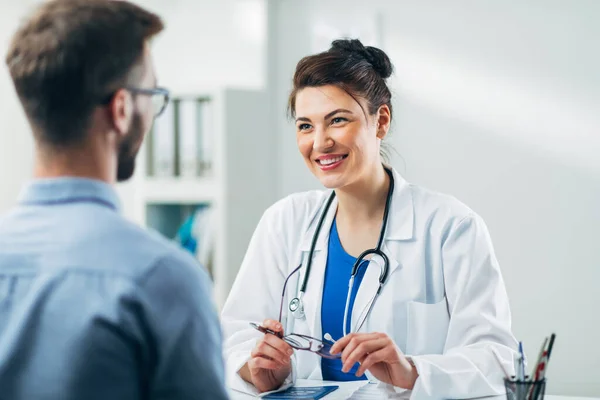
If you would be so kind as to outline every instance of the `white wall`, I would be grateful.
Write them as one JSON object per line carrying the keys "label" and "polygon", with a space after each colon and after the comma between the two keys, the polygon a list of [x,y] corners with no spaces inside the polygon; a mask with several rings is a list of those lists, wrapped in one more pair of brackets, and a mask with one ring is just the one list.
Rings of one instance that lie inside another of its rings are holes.
{"label": "white wall", "polygon": [[18,26],[19,19],[27,8],[36,1],[22,1],[18,3],[6,0],[0,0],[0,120],[2,128],[0,130],[0,213],[14,205],[23,181],[31,175],[32,169],[33,153],[32,149],[33,143],[27,123],[15,93],[4,61],[11,36]]}
{"label": "white wall", "polygon": [[406,161],[406,176],[415,182],[456,195],[480,213],[488,223],[505,276],[513,311],[514,330],[519,339],[524,341],[530,359],[535,359],[544,335],[556,331],[557,339],[548,375],[550,393],[600,396],[600,348],[596,345],[600,324],[599,301],[594,294],[600,277],[600,247],[596,242],[600,220],[600,115],[600,53],[594,50],[599,36],[600,3],[589,1],[560,2],[512,1],[500,3],[465,2],[440,4],[403,2],[396,6],[397,14],[386,19],[386,46],[396,63],[397,121],[394,144]]}
{"label": "white wall", "polygon": [[[168,87],[176,93],[187,92],[226,85],[241,88],[260,88],[265,86],[266,33],[266,0],[139,0],[135,2],[156,12],[164,19],[167,28],[155,41],[153,46],[155,62],[160,85]],[[9,41],[20,20],[32,6],[42,0],[0,0],[0,51],[2,62],[0,70],[0,120],[2,124],[0,131],[0,214],[13,205],[23,183],[32,175],[33,142],[24,116],[15,95],[3,60]]]}
{"label": "white wall", "polygon": [[[557,338],[548,374],[548,392],[552,394],[591,395],[600,396],[600,350],[596,340],[600,326],[600,302],[595,294],[600,280],[600,247],[597,242],[600,219],[600,59],[597,40],[600,36],[600,1],[516,0],[497,2],[454,1],[444,2],[406,0],[365,2],[335,0],[311,1],[304,31],[296,34],[284,27],[277,34],[287,35],[287,46],[311,53],[317,24],[327,21],[331,32],[362,31],[366,38],[378,40],[392,58],[398,72],[392,82],[395,99],[395,122],[390,142],[401,155],[393,163],[412,182],[455,195],[483,216],[489,226],[506,281],[512,307],[515,334],[524,342],[529,359],[535,359],[544,336],[556,331]],[[306,170],[296,148],[293,124],[278,116],[281,153],[280,195],[320,186]],[[281,98],[288,93],[294,65],[303,54],[294,54],[295,59],[278,59],[282,75],[271,90]],[[294,1],[281,1],[280,8],[293,8]],[[280,50],[280,57],[292,57],[291,51]]]}
{"label": "white wall", "polygon": [[205,88],[226,85],[247,88],[260,88],[264,86],[267,26],[266,24],[266,0],[136,0],[135,2],[147,7],[162,16],[167,28],[156,40],[154,46],[154,53],[160,84],[166,86],[176,92],[191,92]]}

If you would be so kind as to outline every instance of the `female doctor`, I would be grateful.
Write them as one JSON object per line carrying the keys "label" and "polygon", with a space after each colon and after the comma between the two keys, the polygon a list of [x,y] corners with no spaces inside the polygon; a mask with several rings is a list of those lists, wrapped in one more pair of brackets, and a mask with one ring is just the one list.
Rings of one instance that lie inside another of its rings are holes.
{"label": "female doctor", "polygon": [[511,332],[511,318],[506,290],[485,223],[479,216],[456,199],[407,183],[396,171],[382,162],[381,146],[392,121],[391,93],[385,81],[392,73],[391,61],[381,49],[363,46],[358,40],[337,40],[328,51],[303,58],[297,65],[288,107],[295,121],[297,145],[308,168],[327,189],[291,195],[271,206],[260,219],[222,314],[229,385],[238,390],[257,393],[286,387],[299,378],[334,380],[372,379],[390,385],[394,389],[412,389],[413,398],[470,398],[504,393],[502,370],[495,356],[511,371],[517,343]]}

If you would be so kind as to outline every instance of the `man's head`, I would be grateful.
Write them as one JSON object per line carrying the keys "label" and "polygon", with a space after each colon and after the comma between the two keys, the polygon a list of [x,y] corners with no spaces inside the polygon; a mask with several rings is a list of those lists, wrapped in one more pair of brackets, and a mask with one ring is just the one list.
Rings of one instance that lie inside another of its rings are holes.
{"label": "man's head", "polygon": [[52,0],[43,3],[25,22],[13,37],[6,60],[15,88],[34,133],[38,147],[49,154],[58,154],[65,150],[97,146],[111,149],[118,162],[117,180],[126,180],[133,174],[135,158],[146,132],[150,130],[154,117],[167,99],[167,94],[156,90],[156,79],[148,44],[149,40],[163,30],[163,23],[158,16],[126,1],[102,0]]}

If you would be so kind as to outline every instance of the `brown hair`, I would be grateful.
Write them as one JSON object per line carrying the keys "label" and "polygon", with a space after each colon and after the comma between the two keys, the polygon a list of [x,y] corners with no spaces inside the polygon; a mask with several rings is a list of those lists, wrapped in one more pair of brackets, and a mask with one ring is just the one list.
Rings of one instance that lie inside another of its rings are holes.
{"label": "brown hair", "polygon": [[96,0],[50,0],[38,7],[13,36],[6,58],[7,65],[21,103],[38,139],[51,145],[68,145],[84,139],[92,111],[97,106],[113,92],[126,84],[133,69],[143,58],[145,42],[165,28],[160,17],[126,1]]}
{"label": "brown hair", "polygon": [[334,85],[344,90],[356,100],[359,97],[367,101],[369,114],[374,115],[381,105],[387,105],[392,113],[391,94],[386,82],[393,72],[393,67],[389,58],[382,50],[369,46],[365,47],[358,39],[333,40],[330,50],[305,57],[298,62],[293,79],[293,88],[289,97],[288,110],[291,116],[295,118],[295,108],[296,96],[299,91],[307,87],[316,87],[328,85]]}

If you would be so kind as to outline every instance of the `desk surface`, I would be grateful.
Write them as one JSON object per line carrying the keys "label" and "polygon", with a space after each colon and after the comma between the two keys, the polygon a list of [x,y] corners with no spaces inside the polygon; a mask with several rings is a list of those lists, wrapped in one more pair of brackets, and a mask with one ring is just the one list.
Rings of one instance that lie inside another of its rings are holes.
{"label": "desk surface", "polygon": [[[334,385],[339,386],[339,389],[324,397],[323,400],[368,400],[383,399],[387,397],[386,392],[375,384],[367,384],[363,381],[347,382],[331,382],[321,381],[299,380],[296,386],[313,386]],[[546,395],[545,400],[600,400],[591,398],[563,396],[558,396]],[[231,400],[245,400],[257,398],[254,396],[234,391],[230,391]],[[406,391],[406,395],[396,394],[392,397],[395,399],[409,399],[411,393]],[[505,400],[507,396],[496,396],[486,398],[486,400]]]}

